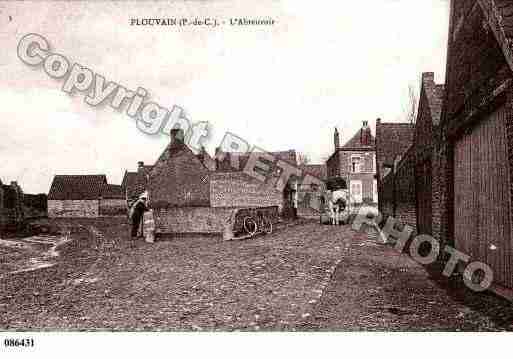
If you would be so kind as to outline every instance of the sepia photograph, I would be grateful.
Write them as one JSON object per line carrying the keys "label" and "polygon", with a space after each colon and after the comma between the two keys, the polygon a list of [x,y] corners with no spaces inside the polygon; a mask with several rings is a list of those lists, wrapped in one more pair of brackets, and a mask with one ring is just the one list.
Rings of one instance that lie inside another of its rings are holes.
{"label": "sepia photograph", "polygon": [[298,1],[286,0],[0,1],[0,354],[7,356],[93,355],[156,356],[168,352],[175,356],[212,357],[270,356],[321,357],[345,354],[372,356],[388,354],[430,357],[445,349],[453,355],[483,358],[487,347],[511,346],[513,326],[513,0],[436,0]]}

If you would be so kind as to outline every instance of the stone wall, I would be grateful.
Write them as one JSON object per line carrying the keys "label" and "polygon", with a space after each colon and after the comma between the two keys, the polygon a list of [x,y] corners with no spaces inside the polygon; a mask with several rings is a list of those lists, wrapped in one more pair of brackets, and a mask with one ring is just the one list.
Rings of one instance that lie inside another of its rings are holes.
{"label": "stone wall", "polygon": [[224,207],[257,207],[278,206],[281,212],[283,207],[284,197],[283,193],[278,191],[271,185],[259,181],[250,177],[242,172],[228,172],[226,173],[218,173],[212,174],[210,181],[210,195],[211,207],[215,208]]}
{"label": "stone wall", "polygon": [[127,204],[126,200],[122,199],[101,199],[99,202],[99,216],[127,216],[128,211]]}
{"label": "stone wall", "polygon": [[234,210],[233,208],[190,207],[171,207],[169,208],[158,208],[154,209],[154,215],[156,229],[156,233],[174,234],[183,233],[194,233],[217,234],[222,233],[227,222]]}
{"label": "stone wall", "polygon": [[441,147],[438,145],[433,149],[432,160],[432,236],[441,242],[442,218],[442,211],[446,195],[445,196],[444,190],[445,186],[443,182],[445,178],[443,174],[443,155]]}
{"label": "stone wall", "polygon": [[48,216],[51,218],[68,218],[72,217],[81,218],[93,218],[99,216],[99,200],[48,200]]}

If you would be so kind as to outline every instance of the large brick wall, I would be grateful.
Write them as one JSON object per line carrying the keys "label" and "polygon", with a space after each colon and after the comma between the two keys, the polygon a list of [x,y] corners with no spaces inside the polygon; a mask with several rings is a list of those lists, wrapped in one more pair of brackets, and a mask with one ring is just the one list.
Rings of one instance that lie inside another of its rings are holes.
{"label": "large brick wall", "polygon": [[93,218],[99,216],[99,200],[48,200],[48,216],[51,218],[64,218],[68,217],[85,218]]}
{"label": "large brick wall", "polygon": [[127,216],[127,204],[126,200],[122,199],[101,199],[99,202],[99,216]]}
{"label": "large brick wall", "polygon": [[[477,1],[453,0],[451,7],[451,21],[449,33],[446,85],[446,95],[440,128],[440,147],[437,151],[437,159],[441,168],[437,182],[439,189],[440,220],[433,218],[435,228],[435,221],[441,223],[438,233],[434,230],[435,236],[439,235],[442,244],[454,245],[453,233],[454,229],[454,144],[462,134],[487,115],[504,104],[507,100],[507,94],[511,85],[512,73],[503,54],[502,50]],[[513,149],[509,144],[508,149],[511,162]]]}
{"label": "large brick wall", "polygon": [[154,207],[191,206],[209,206],[210,202],[210,191],[209,180],[210,172],[201,162],[188,147],[181,142],[166,149],[153,168],[150,174],[149,188],[150,198]]}
{"label": "large brick wall", "polygon": [[284,200],[284,194],[276,190],[272,185],[264,183],[254,179],[242,172],[227,172],[225,173],[213,173],[210,179],[210,197],[211,207],[217,208],[220,207],[257,207],[278,206],[282,211]]}
{"label": "large brick wall", "polygon": [[156,228],[156,233],[164,233],[168,234],[183,233],[207,233],[215,234],[222,233],[226,224],[232,213],[233,208],[190,207],[172,207],[168,208],[158,208],[154,210],[154,216]]}
{"label": "large brick wall", "polygon": [[248,216],[256,218],[259,215],[263,215],[275,225],[279,220],[278,210],[276,206],[257,209],[239,208],[241,209],[223,207],[218,208],[206,207],[181,207],[159,208],[154,210],[153,212],[156,229],[155,233],[164,235],[173,234],[214,234],[219,235],[223,233],[228,226],[234,233],[239,234],[243,229],[243,219]]}
{"label": "large brick wall", "polygon": [[399,161],[396,162],[396,168],[395,173],[389,173],[381,182],[379,209],[385,219],[390,216],[395,217],[399,223],[410,225],[415,231],[417,227],[416,208],[415,177],[415,149],[412,145]]}
{"label": "large brick wall", "polygon": [[396,217],[401,223],[410,225],[412,228],[416,229],[417,225],[416,210],[415,176],[415,149],[413,145],[405,154],[397,166],[396,173]]}

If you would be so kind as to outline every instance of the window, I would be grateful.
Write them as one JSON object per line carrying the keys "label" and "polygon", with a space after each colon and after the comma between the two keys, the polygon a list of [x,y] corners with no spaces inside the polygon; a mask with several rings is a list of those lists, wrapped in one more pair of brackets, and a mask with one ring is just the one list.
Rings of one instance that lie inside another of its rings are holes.
{"label": "window", "polygon": [[354,173],[360,173],[361,171],[361,157],[357,156],[352,156],[351,159],[351,172]]}
{"label": "window", "polygon": [[362,181],[360,180],[352,180],[350,183],[350,194],[351,202],[354,203],[361,203],[362,201]]}

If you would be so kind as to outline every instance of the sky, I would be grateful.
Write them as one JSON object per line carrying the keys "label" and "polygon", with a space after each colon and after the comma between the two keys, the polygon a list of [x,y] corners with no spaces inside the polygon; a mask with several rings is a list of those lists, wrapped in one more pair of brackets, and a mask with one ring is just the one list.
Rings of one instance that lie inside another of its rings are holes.
{"label": "sky", "polygon": [[[206,146],[211,155],[228,131],[267,151],[295,150],[308,155],[312,163],[320,163],[333,152],[333,129],[338,126],[342,142],[348,140],[367,120],[373,129],[377,118],[389,123],[404,121],[409,85],[419,88],[421,72],[435,72],[436,83],[444,83],[445,75],[449,6],[448,0],[282,1],[146,1],[142,2],[68,1],[0,2],[0,112],[3,134],[0,143],[0,178],[5,184],[16,179],[26,193],[47,193],[54,174],[106,174],[110,183],[121,183],[125,170],[136,170],[138,160],[153,164],[170,139],[164,135],[147,135],[137,129],[135,121],[124,113],[107,106],[93,107],[84,102],[85,93],[66,94],[61,89],[65,79],[51,79],[40,66],[30,67],[17,57],[17,46],[22,37],[29,33],[41,34],[49,41],[51,50],[66,57],[72,64],[76,62],[129,89],[146,88],[150,94],[147,99],[169,109],[176,105],[184,109],[191,122],[209,121],[213,133]],[[130,18],[215,18],[227,21],[231,18],[274,18],[274,26],[169,27],[130,26]]]}

